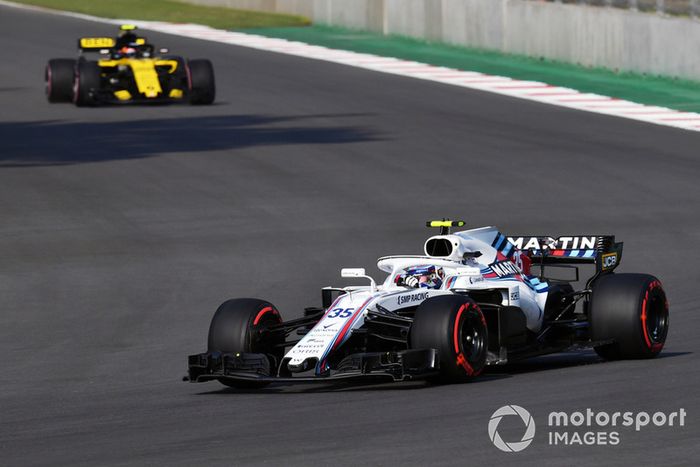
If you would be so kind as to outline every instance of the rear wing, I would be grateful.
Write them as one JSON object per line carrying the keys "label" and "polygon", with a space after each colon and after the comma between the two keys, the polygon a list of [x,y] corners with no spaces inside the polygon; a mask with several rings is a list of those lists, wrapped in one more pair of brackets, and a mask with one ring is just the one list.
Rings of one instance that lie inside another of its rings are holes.
{"label": "rear wing", "polygon": [[[109,37],[84,37],[79,39],[78,40],[78,47],[81,51],[90,52],[98,52],[107,49],[112,49],[117,46],[116,39]],[[147,45],[147,39],[144,37],[139,37],[135,40],[134,44],[139,47]]]}
{"label": "rear wing", "polygon": [[116,39],[109,37],[85,37],[78,39],[78,48],[82,51],[99,51],[105,49],[110,49],[116,46]]}
{"label": "rear wing", "polygon": [[509,242],[528,256],[534,264],[568,264],[595,263],[597,272],[609,272],[616,268],[621,262],[623,242],[615,242],[614,235],[589,235],[587,236],[561,236],[556,238],[547,236],[530,236],[508,237]]}

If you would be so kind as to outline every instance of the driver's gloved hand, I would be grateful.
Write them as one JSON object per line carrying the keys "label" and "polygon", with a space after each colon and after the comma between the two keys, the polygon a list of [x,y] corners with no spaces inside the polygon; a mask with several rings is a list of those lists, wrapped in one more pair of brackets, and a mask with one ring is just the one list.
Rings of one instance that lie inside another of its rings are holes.
{"label": "driver's gloved hand", "polygon": [[405,278],[404,277],[403,283],[408,287],[416,288],[419,284],[418,278],[414,276],[409,276]]}

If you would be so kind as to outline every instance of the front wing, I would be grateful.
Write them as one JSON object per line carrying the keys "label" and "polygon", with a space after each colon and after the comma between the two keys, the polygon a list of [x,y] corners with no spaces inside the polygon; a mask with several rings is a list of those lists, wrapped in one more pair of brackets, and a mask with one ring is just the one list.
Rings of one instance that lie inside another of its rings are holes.
{"label": "front wing", "polygon": [[253,353],[233,353],[209,352],[188,356],[188,381],[193,382],[203,382],[215,380],[249,381],[295,383],[300,382],[376,382],[394,382],[425,378],[439,374],[439,359],[435,349],[415,349],[398,352],[369,352],[352,354],[344,358],[334,370],[323,376],[293,376],[289,373],[283,373],[271,367],[268,355]]}

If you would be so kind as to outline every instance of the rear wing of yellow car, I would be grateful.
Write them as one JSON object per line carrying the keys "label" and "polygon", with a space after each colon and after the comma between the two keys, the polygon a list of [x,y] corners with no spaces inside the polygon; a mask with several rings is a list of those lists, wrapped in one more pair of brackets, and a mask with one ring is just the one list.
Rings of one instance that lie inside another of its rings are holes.
{"label": "rear wing of yellow car", "polygon": [[82,51],[98,51],[104,49],[110,49],[116,46],[116,39],[109,37],[83,37],[78,40],[78,48]]}
{"label": "rear wing of yellow car", "polygon": [[[91,52],[89,51],[97,52],[101,50],[110,49],[114,48],[116,45],[116,39],[109,37],[83,37],[78,40],[78,48],[82,51]],[[144,46],[148,41],[143,37],[136,38],[136,46]]]}

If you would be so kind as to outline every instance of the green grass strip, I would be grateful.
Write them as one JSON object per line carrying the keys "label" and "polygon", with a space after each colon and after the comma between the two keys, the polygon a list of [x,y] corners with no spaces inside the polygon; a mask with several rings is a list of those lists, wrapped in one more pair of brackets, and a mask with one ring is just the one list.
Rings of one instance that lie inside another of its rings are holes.
{"label": "green grass strip", "polygon": [[173,0],[12,0],[17,3],[21,3],[115,19],[124,18],[129,19],[201,24],[221,29],[229,29],[308,26],[311,22],[307,18],[300,16],[232,9],[223,7],[214,7],[195,5]]}
{"label": "green grass strip", "polygon": [[599,68],[590,68],[554,61],[428,42],[404,37],[387,36],[359,31],[323,26],[314,26],[305,28],[260,29],[245,31],[262,35],[300,41],[328,47],[417,61],[434,65],[509,77],[516,79],[538,81],[553,85],[569,87],[584,92],[589,92],[618,98],[649,105],[656,105],[686,111],[700,112],[700,82],[608,70]]}
{"label": "green grass strip", "polygon": [[516,79],[537,81],[650,105],[657,105],[684,111],[700,112],[700,82],[580,66],[555,61],[429,42],[403,37],[390,36],[326,26],[297,27],[311,24],[308,19],[300,16],[277,14],[195,5],[173,0],[15,0],[16,2],[110,18],[120,18],[202,24],[222,29],[242,30],[270,37],[284,38],[334,48],[399,58],[459,69],[509,77]]}

